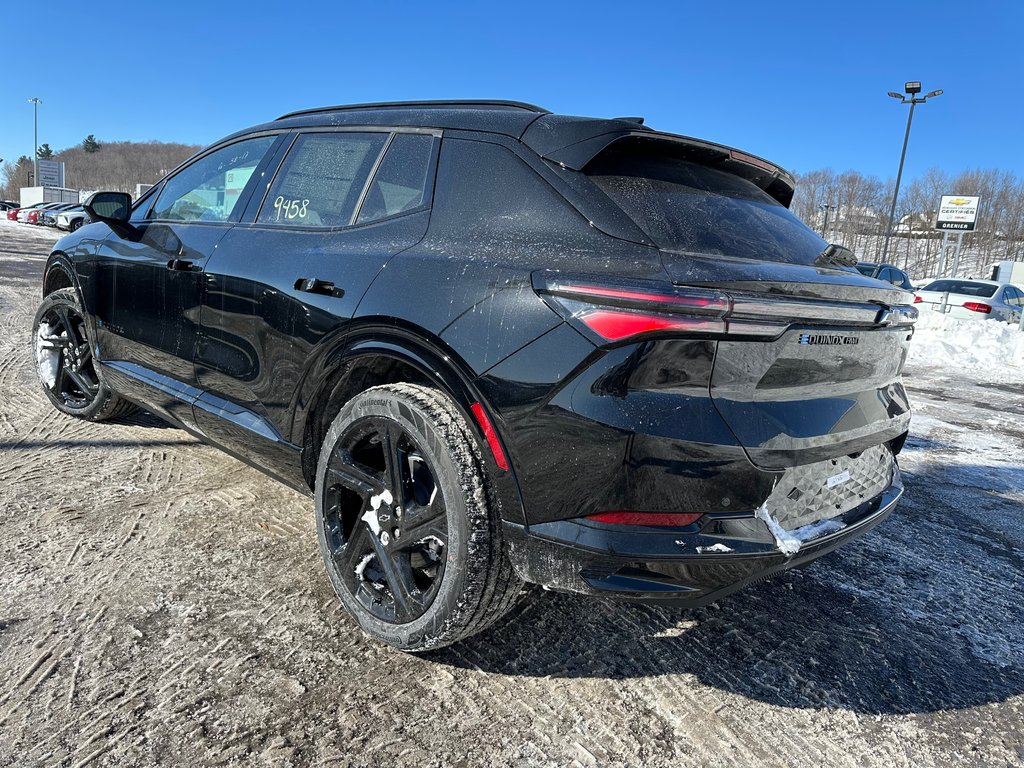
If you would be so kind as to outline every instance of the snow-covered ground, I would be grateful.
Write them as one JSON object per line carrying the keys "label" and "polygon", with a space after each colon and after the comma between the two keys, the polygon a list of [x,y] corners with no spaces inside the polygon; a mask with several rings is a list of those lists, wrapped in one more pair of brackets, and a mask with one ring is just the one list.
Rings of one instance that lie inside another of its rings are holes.
{"label": "snow-covered ground", "polygon": [[998,324],[923,317],[904,377],[916,413],[900,463],[907,494],[889,520],[805,570],[786,573],[699,610],[685,611],[549,594],[530,596],[507,621],[464,643],[424,657],[403,656],[365,638],[340,608],[320,564],[310,501],[244,464],[147,415],[96,425],[55,413],[38,384],[29,343],[44,259],[57,232],[0,222],[0,766],[197,765],[806,766],[1003,766],[1024,764],[1024,398],[1020,377],[992,377],[996,362],[1020,361],[1017,332]]}
{"label": "snow-covered ground", "polygon": [[911,365],[956,373],[977,380],[989,381],[1020,382],[1024,388],[1024,332],[1014,325],[999,321],[978,319],[960,320],[941,313],[925,309],[921,311],[908,359]]}

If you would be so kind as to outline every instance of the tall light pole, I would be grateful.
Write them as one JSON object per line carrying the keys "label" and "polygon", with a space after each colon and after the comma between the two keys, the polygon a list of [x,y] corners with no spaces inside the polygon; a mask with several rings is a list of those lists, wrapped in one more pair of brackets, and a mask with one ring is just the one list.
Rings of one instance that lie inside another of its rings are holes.
{"label": "tall light pole", "polygon": [[38,105],[43,102],[38,98],[33,97],[27,101],[34,105],[34,136],[33,159],[34,172],[33,179],[33,183],[38,186]]}
{"label": "tall light pole", "polygon": [[918,97],[917,94],[922,90],[920,81],[905,82],[905,95],[894,92],[888,92],[889,96],[900,100],[902,104],[910,103],[910,107],[907,124],[893,197],[886,230],[881,262],[886,262],[900,186],[907,146],[915,107],[931,98],[938,96],[944,92],[940,89],[930,92],[924,96]]}
{"label": "tall light pole", "polygon": [[824,211],[824,220],[822,230],[822,238],[827,240],[827,231],[830,215],[830,211],[836,211],[839,207],[831,203],[831,194],[826,202],[818,206]]}

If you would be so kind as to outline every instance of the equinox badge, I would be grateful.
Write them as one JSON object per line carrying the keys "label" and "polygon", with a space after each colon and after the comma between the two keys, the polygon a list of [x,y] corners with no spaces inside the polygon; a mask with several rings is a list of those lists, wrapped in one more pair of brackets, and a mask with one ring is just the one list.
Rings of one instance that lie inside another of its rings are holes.
{"label": "equinox badge", "polygon": [[805,333],[800,335],[799,340],[799,344],[804,345],[855,345],[859,343],[858,337],[854,336],[847,336],[823,334],[811,334]]}

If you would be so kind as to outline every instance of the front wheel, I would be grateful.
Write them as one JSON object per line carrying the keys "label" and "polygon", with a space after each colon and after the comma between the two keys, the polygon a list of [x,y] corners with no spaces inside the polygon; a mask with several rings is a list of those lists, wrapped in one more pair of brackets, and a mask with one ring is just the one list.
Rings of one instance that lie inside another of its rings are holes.
{"label": "front wheel", "polygon": [[97,421],[128,415],[138,409],[135,405],[121,398],[109,389],[100,377],[92,353],[92,347],[87,336],[86,324],[74,289],[68,288],[55,291],[44,298],[36,314],[34,322],[33,348],[38,376],[44,391],[55,408],[63,413],[88,420]]}
{"label": "front wheel", "polygon": [[464,417],[449,398],[435,390],[408,383],[374,387],[354,397],[336,417],[323,443],[316,477],[316,502],[318,538],[329,577],[343,603],[366,633],[403,651],[423,651],[447,645],[481,631],[511,608],[522,587],[502,545],[500,520],[486,492],[480,451]]}

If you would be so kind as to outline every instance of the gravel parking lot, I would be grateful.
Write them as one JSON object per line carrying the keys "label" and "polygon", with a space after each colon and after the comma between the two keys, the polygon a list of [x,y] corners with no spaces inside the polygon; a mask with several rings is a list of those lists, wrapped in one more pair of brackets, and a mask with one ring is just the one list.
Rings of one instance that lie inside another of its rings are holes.
{"label": "gravel parking lot", "polygon": [[54,412],[37,384],[28,342],[51,232],[0,221],[0,732],[0,765],[446,765],[659,766],[714,763],[804,766],[1019,765],[1024,763],[1024,524],[1024,387],[967,380],[949,360],[906,371],[917,414],[903,462],[906,498],[892,518],[870,534],[805,570],[779,576],[702,610],[685,612],[531,592],[512,617],[487,634],[426,657],[405,656],[366,640],[339,607],[319,560],[310,500],[148,415],[100,425],[75,420]]}

